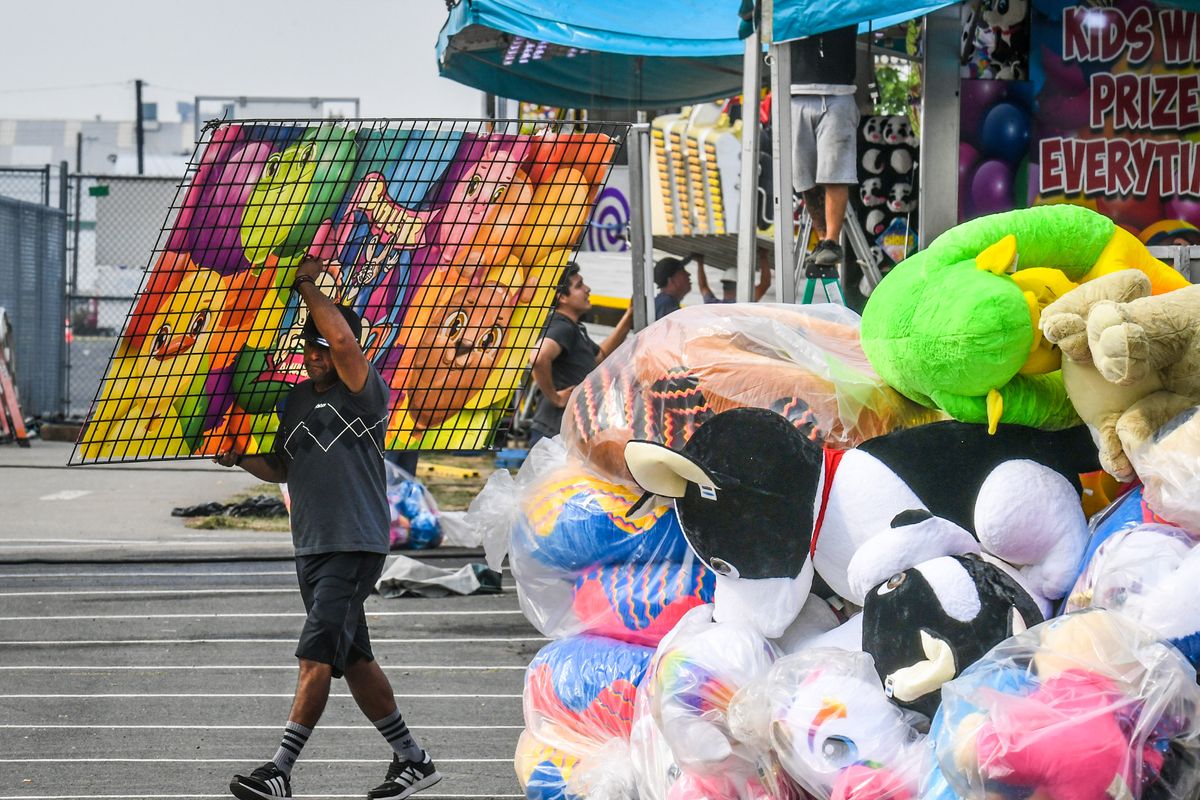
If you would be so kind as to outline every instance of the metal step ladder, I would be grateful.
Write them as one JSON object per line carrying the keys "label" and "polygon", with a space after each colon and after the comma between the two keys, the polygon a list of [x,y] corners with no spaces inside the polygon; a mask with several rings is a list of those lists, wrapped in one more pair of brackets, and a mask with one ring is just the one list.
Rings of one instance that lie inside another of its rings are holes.
{"label": "metal step ladder", "polygon": [[[804,275],[804,263],[810,252],[809,247],[813,226],[811,216],[806,205],[802,209],[798,227],[799,233],[793,251],[796,255],[793,274],[799,302],[806,304],[817,302],[832,302],[844,304],[844,288],[847,280],[846,257],[842,261],[838,278],[810,279]],[[870,253],[870,247],[855,209],[848,202],[840,242],[844,253],[853,252],[870,289],[878,286],[882,276]]]}

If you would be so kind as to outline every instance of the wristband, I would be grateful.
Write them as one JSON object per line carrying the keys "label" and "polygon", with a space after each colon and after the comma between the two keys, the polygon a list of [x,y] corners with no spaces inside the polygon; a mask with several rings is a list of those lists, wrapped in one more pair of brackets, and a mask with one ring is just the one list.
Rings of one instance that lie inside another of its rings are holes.
{"label": "wristband", "polygon": [[315,286],[315,279],[308,275],[299,275],[294,280],[291,287],[293,291],[298,291],[301,284],[306,283],[313,283]]}

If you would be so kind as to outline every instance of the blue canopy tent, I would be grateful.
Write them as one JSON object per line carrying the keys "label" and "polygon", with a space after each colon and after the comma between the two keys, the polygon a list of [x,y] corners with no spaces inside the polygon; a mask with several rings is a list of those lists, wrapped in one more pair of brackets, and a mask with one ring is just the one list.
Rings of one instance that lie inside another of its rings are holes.
{"label": "blue canopy tent", "polygon": [[[495,95],[557,107],[650,109],[670,107],[740,94],[745,44],[738,35],[740,0],[607,0],[603,3],[566,0],[460,0],[451,10],[438,38],[437,53],[440,75]],[[923,0],[897,12],[895,0],[849,0],[832,4],[826,0],[778,0],[775,4],[775,41],[782,42],[852,23],[866,31],[920,16],[955,0]]]}
{"label": "blue canopy tent", "polygon": [[731,96],[740,93],[743,43],[737,38],[737,0],[679,0],[651,3],[640,0],[607,0],[603,3],[566,0],[463,0],[453,7],[439,35],[437,50],[440,75],[499,96],[548,105],[573,108],[638,109],[663,108]]}

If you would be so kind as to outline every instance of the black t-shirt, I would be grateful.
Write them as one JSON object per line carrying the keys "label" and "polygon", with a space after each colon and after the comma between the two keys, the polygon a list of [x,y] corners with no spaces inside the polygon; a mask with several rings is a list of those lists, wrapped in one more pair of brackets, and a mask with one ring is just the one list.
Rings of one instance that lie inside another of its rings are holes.
{"label": "black t-shirt", "polygon": [[857,28],[853,25],[791,41],[791,84],[796,85],[855,85],[857,56],[856,50]]}
{"label": "black t-shirt", "polygon": [[[559,390],[582,382],[595,366],[599,347],[590,337],[584,325],[556,312],[552,312],[543,338],[552,340],[560,346],[562,351],[552,363],[551,371],[554,388]],[[548,436],[556,435],[560,430],[563,411],[547,399],[539,403],[531,423],[534,429]]]}
{"label": "black t-shirt", "polygon": [[384,435],[388,417],[389,389],[373,365],[363,389],[356,395],[339,381],[324,392],[317,392],[310,379],[295,386],[288,395],[275,441],[275,453],[285,461],[288,471],[288,487],[291,497],[291,525],[296,555],[306,555],[343,551],[389,553],[390,512],[386,491],[386,475],[383,460]]}

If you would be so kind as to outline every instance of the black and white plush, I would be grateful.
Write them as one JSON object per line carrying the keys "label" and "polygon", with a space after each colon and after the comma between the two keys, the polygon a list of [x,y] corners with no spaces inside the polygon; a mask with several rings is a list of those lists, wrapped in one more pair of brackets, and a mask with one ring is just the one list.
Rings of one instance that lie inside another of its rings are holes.
{"label": "black and white plush", "polygon": [[862,132],[863,137],[867,142],[876,144],[884,142],[884,127],[888,118],[873,116],[867,118],[864,122]]}
{"label": "black and white plush", "polygon": [[860,162],[864,172],[874,175],[878,175],[882,173],[887,165],[883,151],[879,148],[873,147],[866,150],[861,157]]}
{"label": "black and white plush", "polygon": [[795,481],[798,475],[816,475],[821,469],[822,452],[783,417],[769,410],[745,408],[719,414],[700,426],[679,453],[654,442],[632,441],[626,447],[625,460],[636,482],[647,491],[636,508],[640,511],[655,495],[673,500],[688,543],[700,559],[716,574],[715,621],[746,620],[770,639],[781,635],[807,600],[813,577],[810,551],[816,488],[814,481]]}
{"label": "black and white plush", "polygon": [[882,206],[887,203],[888,198],[883,189],[883,182],[881,178],[877,177],[872,177],[863,181],[860,187],[860,198],[864,207],[871,208]]}
{"label": "black and white plush", "polygon": [[916,145],[916,140],[913,134],[911,124],[907,117],[902,115],[896,115],[888,117],[883,129],[883,141],[888,144],[895,145],[903,144],[908,145]]}
{"label": "black and white plush", "polygon": [[889,218],[885,210],[879,209],[871,209],[867,214],[864,221],[864,225],[867,232],[871,237],[875,237],[881,234],[886,229]]}
{"label": "black and white plush", "polygon": [[894,213],[907,213],[916,207],[916,199],[913,193],[913,186],[905,181],[898,181],[891,186],[888,196],[887,208]]}
{"label": "black and white plush", "polygon": [[[984,560],[972,536],[960,527],[923,511],[905,511],[893,520],[892,528],[854,556],[850,568],[852,582],[871,585],[866,591],[862,616],[862,648],[871,655],[888,696],[901,705],[931,717],[941,702],[940,688],[1004,639],[1044,620],[1034,599],[999,567]],[[908,546],[886,546],[888,538],[908,540]]]}
{"label": "black and white plush", "polygon": [[[952,522],[973,535],[982,549],[1049,612],[1049,600],[1063,596],[1072,584],[1089,534],[1079,498],[1079,474],[1099,469],[1096,447],[1085,427],[1049,432],[1003,424],[990,436],[985,426],[950,421],[933,423],[880,436],[847,451],[824,449],[771,411],[743,408],[724,412],[703,423],[680,453],[650,442],[630,442],[625,460],[635,481],[650,495],[674,500],[682,526],[695,552],[718,574],[717,601],[730,584],[782,579],[795,581],[806,569],[804,550],[811,552],[812,567],[834,593],[861,606],[865,591],[851,587],[848,572],[852,558],[875,537],[887,533],[896,515],[914,508]],[[736,587],[748,614],[768,614],[749,587]],[[809,588],[794,585],[789,607],[799,608]],[[905,567],[918,563],[905,554]]]}

